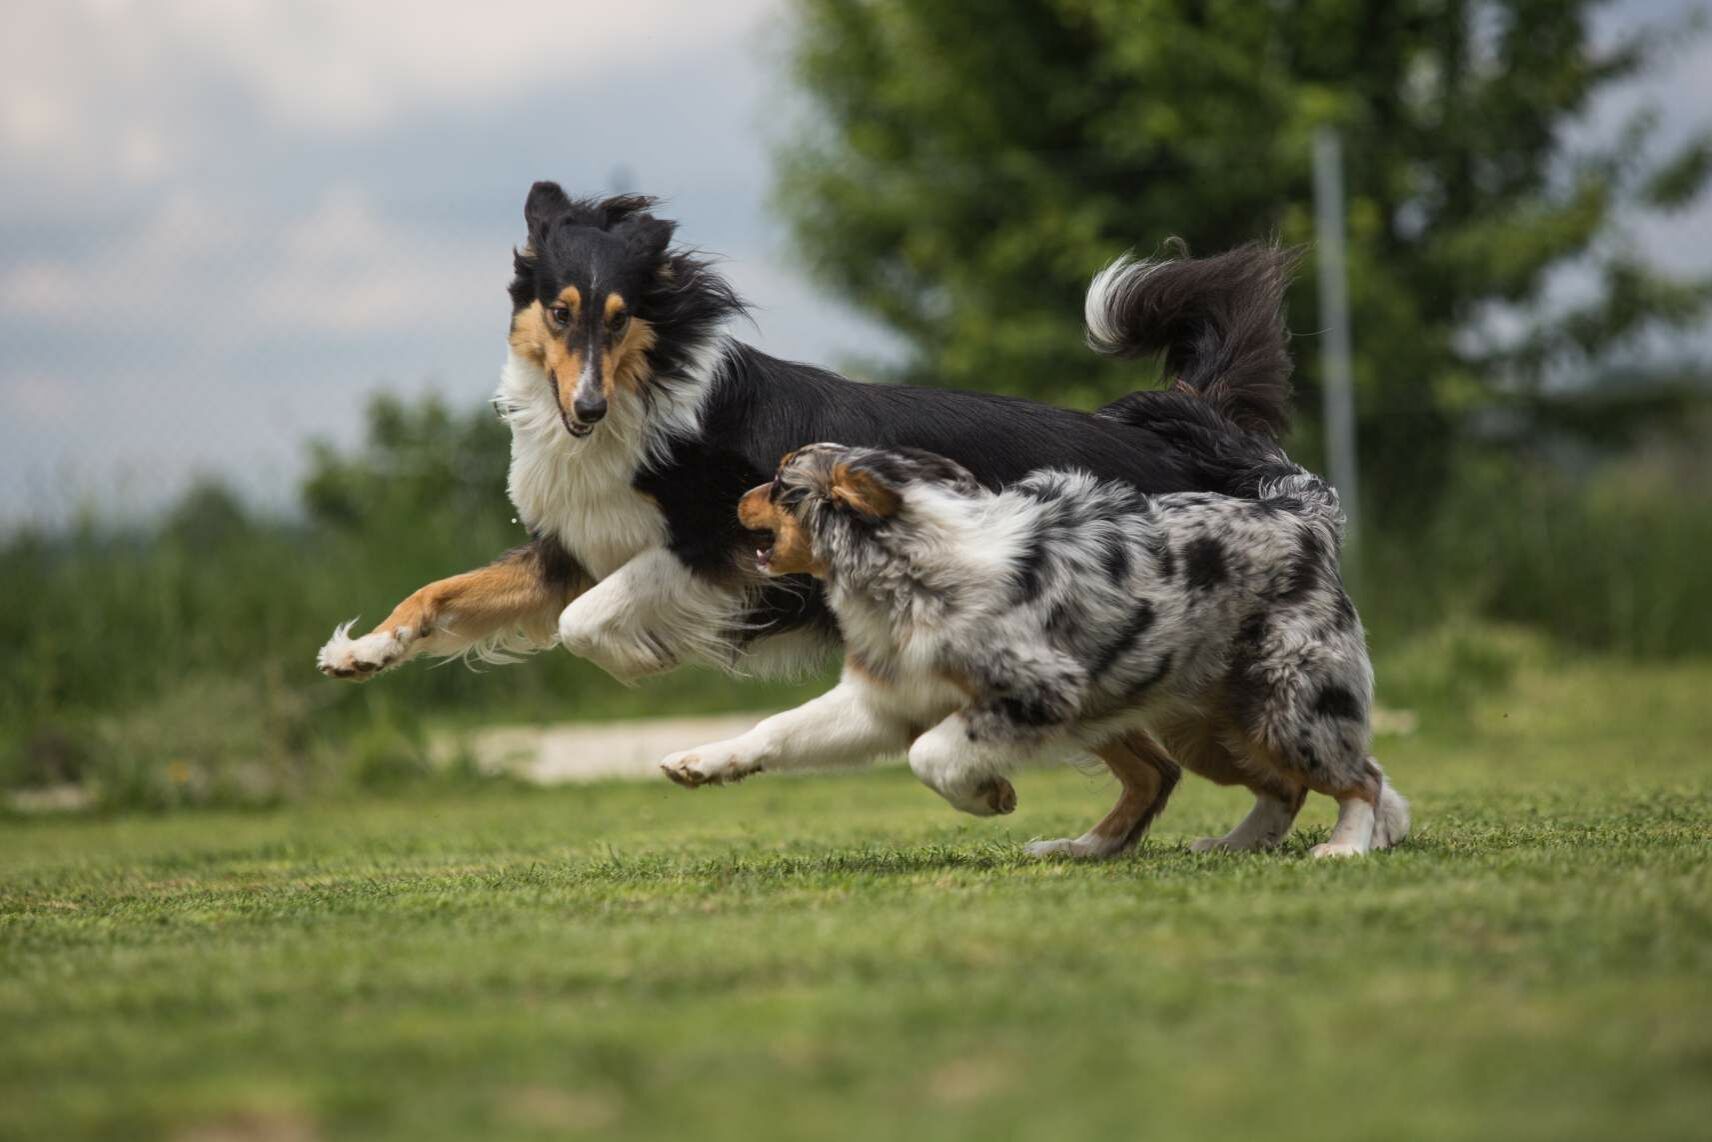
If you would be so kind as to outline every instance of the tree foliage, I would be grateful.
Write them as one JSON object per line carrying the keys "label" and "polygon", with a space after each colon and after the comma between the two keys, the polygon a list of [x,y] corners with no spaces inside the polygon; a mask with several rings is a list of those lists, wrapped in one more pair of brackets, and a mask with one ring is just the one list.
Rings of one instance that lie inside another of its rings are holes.
{"label": "tree foliage", "polygon": [[[1515,398],[1661,324],[1687,324],[1706,309],[1709,282],[1675,279],[1647,265],[1623,232],[1624,221],[1693,203],[1712,175],[1712,148],[1703,137],[1663,154],[1647,111],[1592,142],[1584,123],[1596,97],[1641,73],[1668,45],[1661,29],[1610,40],[1594,36],[1597,0],[963,0],[800,0],[791,40],[794,74],[815,108],[781,152],[779,193],[805,257],[824,283],[898,332],[912,351],[900,375],[918,382],[996,389],[1085,406],[1137,386],[1133,368],[1096,359],[1080,345],[1080,297],[1091,271],[1125,248],[1151,249],[1173,234],[1210,253],[1271,232],[1295,243],[1312,239],[1310,139],[1317,126],[1335,125],[1344,139],[1351,283],[1364,459],[1381,509],[1408,509],[1412,490],[1436,486],[1460,415],[1469,408]],[[1321,328],[1311,288],[1294,290],[1291,325],[1300,332]],[[1567,271],[1583,301],[1572,308],[1542,304]],[[1296,345],[1310,397],[1316,365],[1313,341]]]}
{"label": "tree foliage", "polygon": [[310,444],[310,471],[302,487],[303,504],[311,521],[343,530],[370,531],[400,518],[417,521],[430,518],[465,531],[473,520],[490,518],[504,509],[509,434],[504,426],[486,405],[461,414],[451,412],[436,395],[411,403],[385,393],[375,396],[367,410],[366,441],[362,447],[343,451],[324,440]]}

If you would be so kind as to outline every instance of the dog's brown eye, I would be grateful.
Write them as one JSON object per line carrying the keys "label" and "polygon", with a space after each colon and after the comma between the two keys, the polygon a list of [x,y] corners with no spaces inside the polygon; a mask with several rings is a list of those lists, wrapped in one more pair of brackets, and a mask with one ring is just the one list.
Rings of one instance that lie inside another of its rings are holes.
{"label": "dog's brown eye", "polygon": [[609,319],[609,327],[612,338],[621,337],[627,328],[630,318],[628,311],[620,310]]}
{"label": "dog's brown eye", "polygon": [[561,326],[568,324],[570,320],[570,312],[568,307],[563,305],[556,305],[551,308],[549,312],[555,324]]}

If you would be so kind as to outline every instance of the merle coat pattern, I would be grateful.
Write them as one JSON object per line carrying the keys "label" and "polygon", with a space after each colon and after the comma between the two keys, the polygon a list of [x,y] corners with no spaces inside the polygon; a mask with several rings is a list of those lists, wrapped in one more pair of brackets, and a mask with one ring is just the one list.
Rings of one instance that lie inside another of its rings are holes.
{"label": "merle coat pattern", "polygon": [[[1082,471],[1042,470],[995,494],[951,460],[920,452],[815,444],[786,458],[772,484],[750,492],[743,504],[745,522],[772,537],[759,557],[776,572],[801,563],[823,579],[850,656],[843,683],[886,748],[907,744],[911,766],[924,781],[960,809],[979,814],[1009,811],[1016,799],[1005,775],[1021,759],[1073,743],[1099,751],[1125,781],[1125,805],[1084,837],[1036,844],[1038,854],[1109,855],[1135,842],[1175,781],[1174,757],[1218,780],[1242,780],[1260,794],[1251,820],[1203,847],[1266,848],[1283,840],[1308,789],[1339,799],[1340,823],[1315,855],[1355,854],[1399,841],[1407,831],[1407,807],[1369,756],[1372,677],[1361,624],[1339,580],[1338,559],[1342,521],[1335,493],[1324,481],[1290,462],[1276,445],[1203,411],[1198,417],[1232,488],[1248,489],[1252,499],[1200,493],[1148,495]],[[689,785],[790,765],[760,727],[746,738],[667,759],[667,774]]]}

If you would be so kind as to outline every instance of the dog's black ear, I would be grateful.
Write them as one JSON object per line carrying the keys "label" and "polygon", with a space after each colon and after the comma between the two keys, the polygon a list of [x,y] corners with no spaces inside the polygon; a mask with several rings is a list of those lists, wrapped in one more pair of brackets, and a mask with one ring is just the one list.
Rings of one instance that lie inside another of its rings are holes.
{"label": "dog's black ear", "polygon": [[874,467],[866,465],[859,461],[838,462],[832,469],[828,491],[829,499],[867,521],[876,523],[894,516],[902,506],[902,492]]}
{"label": "dog's black ear", "polygon": [[623,194],[609,197],[601,201],[596,208],[601,216],[603,228],[612,229],[620,223],[637,216],[645,215],[658,201],[655,197],[638,194]]}
{"label": "dog's black ear", "polygon": [[539,245],[549,224],[569,210],[571,206],[570,199],[557,183],[549,181],[537,181],[532,186],[526,200],[524,213],[529,236],[532,243]]}
{"label": "dog's black ear", "polygon": [[628,247],[641,257],[652,263],[657,263],[663,260],[675,232],[676,222],[643,214],[626,221],[616,232],[622,234]]}

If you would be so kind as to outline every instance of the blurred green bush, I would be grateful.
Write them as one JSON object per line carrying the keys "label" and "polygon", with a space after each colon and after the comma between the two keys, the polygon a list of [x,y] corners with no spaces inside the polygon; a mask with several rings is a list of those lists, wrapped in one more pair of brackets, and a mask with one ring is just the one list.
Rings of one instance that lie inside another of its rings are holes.
{"label": "blurred green bush", "polygon": [[366,443],[348,453],[315,443],[298,518],[259,518],[216,483],[200,484],[156,524],[134,529],[90,522],[64,533],[25,531],[0,540],[0,596],[17,602],[0,612],[0,788],[83,782],[105,803],[162,807],[199,802],[258,803],[363,784],[392,785],[429,772],[426,730],[497,720],[548,721],[767,708],[811,693],[819,682],[746,684],[707,670],[687,669],[632,689],[562,652],[543,653],[523,665],[472,670],[459,663],[419,663],[362,686],[322,679],[313,658],[335,624],[360,614],[374,620],[427,581],[478,566],[525,539],[504,492],[509,437],[489,409],[452,413],[435,399],[411,405],[383,396],[370,407]]}

